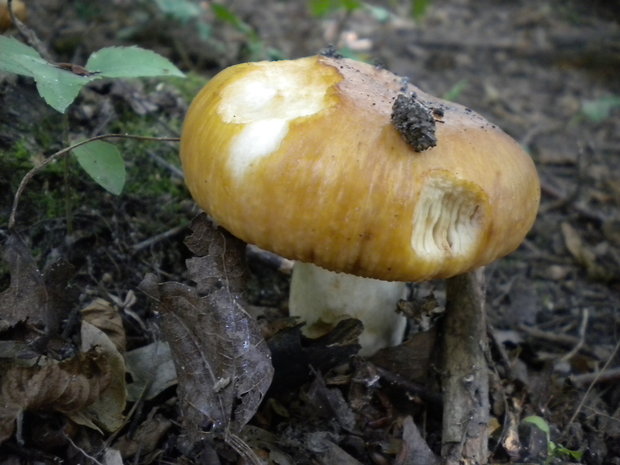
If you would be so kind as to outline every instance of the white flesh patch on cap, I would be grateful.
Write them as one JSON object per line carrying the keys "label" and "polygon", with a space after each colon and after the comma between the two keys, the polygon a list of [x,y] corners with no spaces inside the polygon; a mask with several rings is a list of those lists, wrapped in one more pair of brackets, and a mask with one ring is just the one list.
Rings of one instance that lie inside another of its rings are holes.
{"label": "white flesh patch on cap", "polygon": [[246,125],[243,129],[232,141],[229,163],[234,176],[239,179],[255,162],[277,150],[288,132],[289,122],[297,118],[315,114],[324,108],[324,98],[328,85],[318,80],[311,81],[305,68],[290,63],[279,66],[261,66],[233,83],[223,90],[218,112],[225,123]]}
{"label": "white flesh patch on cap", "polygon": [[481,213],[479,193],[470,191],[465,185],[460,185],[448,179],[441,177],[433,177],[427,181],[420,194],[413,218],[413,229],[411,239],[411,247],[418,256],[433,262],[439,262],[447,258],[457,258],[471,254],[478,243],[481,230]]}

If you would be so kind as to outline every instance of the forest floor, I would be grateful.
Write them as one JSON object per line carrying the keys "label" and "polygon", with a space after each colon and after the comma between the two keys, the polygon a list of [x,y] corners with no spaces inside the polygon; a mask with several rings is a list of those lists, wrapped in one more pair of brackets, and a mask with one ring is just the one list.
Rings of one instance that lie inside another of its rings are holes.
{"label": "forest floor", "polygon": [[[425,12],[412,16],[409,2],[383,1],[320,12],[321,1],[227,1],[217,15],[209,2],[70,1],[44,0],[29,2],[26,23],[56,62],[84,64],[91,52],[112,45],[136,45],[156,51],[187,73],[187,78],[99,81],[86,88],[63,116],[42,102],[31,79],[0,74],[0,232],[5,258],[0,271],[0,393],[0,465],[24,463],[170,463],[239,464],[238,454],[254,454],[267,464],[435,464],[441,448],[441,405],[436,342],[445,290],[441,281],[412,286],[412,304],[422,304],[433,323],[388,354],[367,360],[355,355],[356,346],[348,340],[355,324],[318,341],[307,341],[287,316],[288,262],[252,250],[246,254],[251,270],[243,292],[260,331],[239,337],[266,339],[276,368],[269,392],[266,384],[247,405],[225,404],[226,409],[250,421],[247,426],[208,424],[186,415],[188,390],[201,391],[199,380],[176,374],[165,336],[184,337],[161,316],[154,283],[166,281],[194,286],[196,265],[185,265],[192,255],[210,255],[189,239],[191,220],[200,212],[184,189],[176,142],[116,141],[127,165],[128,181],[121,196],[108,194],[81,172],[76,162],[67,156],[37,174],[25,188],[12,231],[6,228],[13,199],[22,176],[46,157],[80,139],[110,132],[177,138],[190,100],[207,79],[225,67],[242,61],[309,56],[334,43],[347,56],[378,63],[426,91],[474,109],[516,139],[535,159],[542,185],[542,200],[537,222],[518,251],[486,267],[490,386],[489,461],[495,463],[572,463],[620,465],[620,17],[609,1],[430,1]],[[227,384],[211,387],[203,410],[222,400]],[[188,425],[212,432],[197,446]],[[269,369],[260,363],[243,376],[265,377]],[[165,295],[196,296],[170,283]],[[14,28],[4,33],[24,40]]]}

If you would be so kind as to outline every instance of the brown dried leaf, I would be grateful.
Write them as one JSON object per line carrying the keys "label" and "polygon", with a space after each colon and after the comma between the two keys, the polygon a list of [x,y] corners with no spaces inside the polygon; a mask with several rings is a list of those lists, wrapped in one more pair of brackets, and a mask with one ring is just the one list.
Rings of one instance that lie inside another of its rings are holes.
{"label": "brown dried leaf", "polygon": [[610,273],[601,266],[597,261],[596,254],[584,244],[578,232],[567,222],[562,222],[561,228],[565,243],[567,248],[575,260],[587,270],[589,276],[595,279],[608,279]]}
{"label": "brown dried leaf", "polygon": [[2,311],[0,318],[0,332],[13,327],[18,323],[25,322],[31,327],[36,328],[35,337],[40,335],[42,331],[47,334],[55,334],[58,329],[66,308],[67,284],[74,272],[73,266],[64,261],[60,261],[50,266],[44,274],[39,271],[28,247],[17,235],[13,234],[8,237],[4,245],[3,258],[8,265],[11,275],[11,281],[9,287],[0,294],[0,307]]}
{"label": "brown dried leaf", "polygon": [[411,334],[407,340],[399,345],[382,349],[375,354],[370,360],[376,365],[395,373],[410,381],[417,382],[423,382],[427,379],[429,371],[429,365],[435,348],[436,332],[436,328],[431,328],[430,330]]}
{"label": "brown dried leaf", "polygon": [[117,308],[107,301],[100,298],[96,298],[81,311],[83,321],[87,322],[104,332],[113,343],[119,352],[124,353],[126,348],[126,337],[121,316]]}
{"label": "brown dried leaf", "polygon": [[125,366],[123,356],[119,353],[114,344],[104,332],[84,320],[81,327],[82,352],[86,353],[97,348],[106,358],[108,362],[110,382],[100,390],[97,400],[83,408],[68,415],[76,423],[98,430],[102,429],[110,432],[115,431],[121,427],[124,420],[123,413],[126,403],[125,372]]}
{"label": "brown dried leaf", "polygon": [[438,465],[441,461],[431,450],[419,431],[411,416],[407,416],[403,422],[403,442],[401,450],[394,461],[394,465]]}
{"label": "brown dried leaf", "polygon": [[127,367],[127,371],[131,374],[132,382],[127,386],[129,399],[131,401],[137,401],[140,397],[148,400],[152,399],[166,389],[176,384],[176,373],[169,346],[166,342],[157,341],[133,350],[125,354],[125,360]]}
{"label": "brown dried leaf", "polygon": [[70,415],[90,405],[97,400],[101,393],[110,384],[111,374],[109,360],[102,350],[96,347],[87,352],[62,362],[41,358],[39,366],[25,367],[14,364],[4,371],[0,385],[0,443],[9,438],[14,431],[15,422],[25,410],[52,410]]}
{"label": "brown dried leaf", "polygon": [[153,451],[162,438],[172,426],[172,421],[159,414],[152,411],[148,418],[139,425],[135,431],[131,431],[127,434],[122,436],[114,444],[114,448],[120,451],[123,458],[128,458],[138,453],[143,457]]}
{"label": "brown dried leaf", "polygon": [[32,325],[43,329],[49,328],[52,323],[51,318],[53,312],[48,311],[48,295],[44,280],[35,263],[27,246],[15,235],[10,235],[4,246],[3,258],[8,265],[11,273],[11,282],[9,287],[0,294],[0,306],[3,310],[0,316],[0,332],[15,325],[19,322],[27,321]]}
{"label": "brown dried leaf", "polygon": [[[244,268],[244,244],[226,233],[199,219],[200,223],[194,223],[194,240],[199,236],[207,255],[189,260],[188,264],[192,278],[198,284],[196,289],[177,283],[154,284],[152,278],[146,278],[141,287],[158,301],[157,310],[163,314],[162,329],[171,349],[178,377],[178,391],[186,430],[191,441],[195,442],[203,437],[206,431],[221,435],[238,451],[242,447],[235,436],[255,413],[271,382],[273,371],[269,351],[256,323],[244,310],[242,295]],[[201,297],[198,292],[206,295]]]}
{"label": "brown dried leaf", "polygon": [[306,435],[305,442],[306,448],[317,456],[318,462],[322,465],[331,465],[335,464],[344,465],[361,465],[363,464],[356,459],[335,443],[332,440],[332,433],[320,431],[318,432],[310,433]]}
{"label": "brown dried leaf", "polygon": [[197,285],[197,290],[201,295],[205,295],[224,286],[240,298],[243,294],[246,274],[245,257],[245,243],[232,236],[224,230],[216,227],[204,213],[195,218],[191,225],[192,233],[184,242],[197,257],[190,259],[186,261],[190,277]]}
{"label": "brown dried leaf", "polygon": [[284,328],[272,336],[268,341],[275,370],[275,376],[271,392],[280,393],[290,392],[312,379],[312,372],[311,367],[323,373],[338,365],[346,362],[359,351],[358,337],[363,329],[362,323],[355,319],[342,320],[328,333],[320,338],[310,339],[304,337],[301,333],[301,325]]}

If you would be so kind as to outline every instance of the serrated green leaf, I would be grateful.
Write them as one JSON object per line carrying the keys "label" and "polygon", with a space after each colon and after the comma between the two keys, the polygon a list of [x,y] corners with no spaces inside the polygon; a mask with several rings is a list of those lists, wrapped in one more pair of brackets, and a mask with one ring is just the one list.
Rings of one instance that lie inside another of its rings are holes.
{"label": "serrated green leaf", "polygon": [[59,68],[43,59],[34,49],[14,39],[0,36],[0,70],[6,71],[34,78],[40,95],[47,103],[62,114],[69,104],[73,102],[82,87],[89,82],[99,77],[97,76],[79,76],[66,70]]}
{"label": "serrated green leaf", "polygon": [[63,114],[66,109],[75,99],[79,93],[82,87],[98,77],[99,76],[80,76],[65,70],[56,67],[44,61],[40,62],[34,59],[27,65],[36,82],[38,92],[43,99],[52,107]]}
{"label": "serrated green leaf", "polygon": [[126,180],[126,173],[124,161],[115,145],[102,141],[93,141],[72,150],[80,165],[92,179],[109,192],[118,196],[122,191]]}
{"label": "serrated green leaf", "polygon": [[173,76],[184,77],[183,73],[167,59],[152,51],[136,47],[107,47],[93,53],[89,58],[85,66],[88,71],[95,73],[99,73],[101,77],[116,78],[129,78],[163,76]]}

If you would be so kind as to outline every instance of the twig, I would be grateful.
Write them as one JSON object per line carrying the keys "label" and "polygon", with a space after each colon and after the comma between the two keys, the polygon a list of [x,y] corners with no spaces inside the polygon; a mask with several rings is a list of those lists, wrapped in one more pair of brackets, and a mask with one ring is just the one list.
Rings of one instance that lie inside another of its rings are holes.
{"label": "twig", "polygon": [[599,383],[620,380],[620,367],[605,370],[601,370],[594,373],[587,373],[579,375],[574,375],[569,377],[570,381],[574,384],[578,386],[584,385],[590,383]]}
{"label": "twig", "polygon": [[79,142],[54,153],[47,158],[39,165],[31,169],[22,179],[14,196],[11,212],[9,217],[8,228],[10,230],[14,229],[16,213],[20,198],[26,186],[35,175],[42,170],[49,164],[66,155],[72,150],[88,143],[98,140],[111,139],[115,138],[140,140],[145,141],[179,141],[179,138],[165,137],[153,137],[133,135],[123,134],[105,134],[86,139]]}
{"label": "twig", "polygon": [[234,450],[251,464],[254,465],[263,465],[263,463],[250,447],[238,436],[234,434],[229,432],[224,439],[226,443],[234,449]]}
{"label": "twig", "polygon": [[574,412],[563,431],[563,435],[566,436],[568,432],[570,427],[583,407],[585,403],[586,399],[593,388],[600,378],[607,370],[612,361],[620,349],[620,339],[615,346],[614,350],[605,363],[601,371],[597,374],[588,387],[582,398],[576,408]]}
{"label": "twig", "polygon": [[443,401],[441,395],[431,391],[422,385],[406,379],[400,375],[383,368],[373,365],[379,374],[384,380],[392,385],[395,385],[409,392],[435,407],[441,408]]}
{"label": "twig", "polygon": [[185,224],[184,225],[180,225],[163,232],[131,246],[132,252],[138,252],[158,242],[169,238],[178,234],[184,230],[189,226]]}
{"label": "twig", "polygon": [[175,165],[167,161],[162,157],[155,153],[149,152],[148,154],[156,163],[165,168],[169,170],[172,175],[180,179],[184,179],[184,175],[182,170]]}
{"label": "twig", "polygon": [[580,343],[579,338],[571,335],[561,333],[557,333],[546,331],[541,330],[537,328],[526,326],[528,325],[519,325],[519,330],[520,330],[528,334],[528,336],[555,344],[559,344],[565,346],[574,346]]}
{"label": "twig", "polygon": [[50,62],[55,62],[46,47],[33,30],[28,27],[14,14],[12,0],[8,0],[8,4],[7,4],[9,13],[12,23],[23,38],[27,42],[46,60]]}
{"label": "twig", "polygon": [[442,384],[444,395],[442,438],[442,464],[447,465],[456,465],[464,463],[486,464],[488,453],[488,435],[487,428],[489,412],[489,388],[488,371],[486,355],[488,351],[482,269],[448,279],[446,312],[443,323],[443,355]]}
{"label": "twig", "polygon": [[85,457],[89,460],[93,462],[97,465],[104,465],[94,457],[90,455],[84,450],[77,445],[67,434],[63,434],[63,435],[72,446]]}
{"label": "twig", "polygon": [[585,338],[588,320],[589,318],[589,313],[588,309],[584,309],[582,314],[582,318],[579,330],[579,339],[577,343],[572,349],[557,361],[566,361],[570,360],[573,356],[577,354],[582,347],[584,346],[585,342]]}

